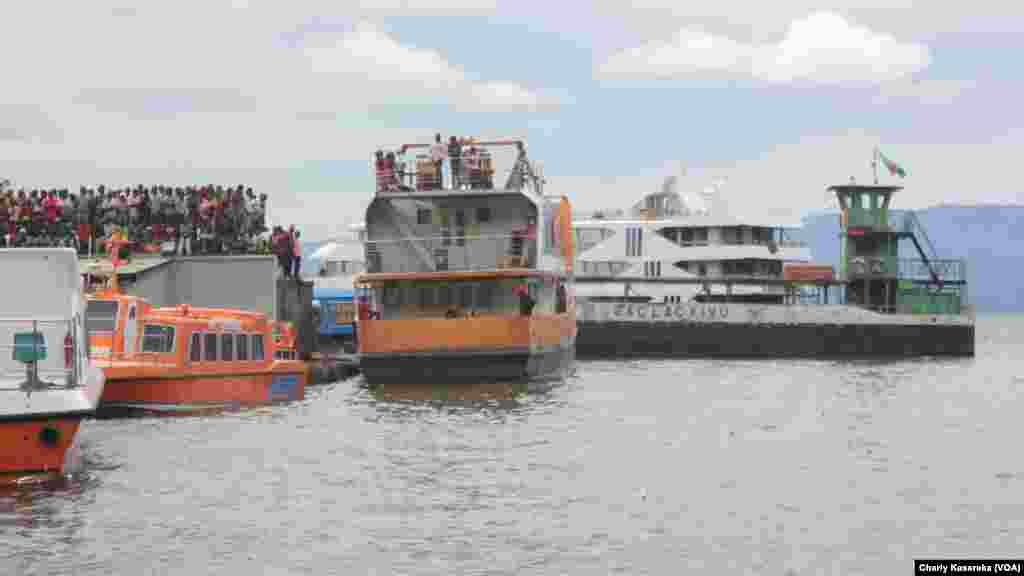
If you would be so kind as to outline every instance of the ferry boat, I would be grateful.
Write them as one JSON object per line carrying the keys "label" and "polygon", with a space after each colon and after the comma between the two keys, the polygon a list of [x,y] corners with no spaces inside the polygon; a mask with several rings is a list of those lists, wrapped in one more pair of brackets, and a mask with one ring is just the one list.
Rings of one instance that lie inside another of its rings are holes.
{"label": "ferry boat", "polygon": [[71,248],[16,248],[0,250],[0,263],[9,281],[5,283],[0,304],[0,401],[0,480],[14,480],[39,475],[56,475],[72,471],[77,463],[77,435],[82,419],[93,415],[104,387],[104,374],[89,360],[85,324],[85,301],[82,294],[77,253]]}
{"label": "ferry boat", "polygon": [[199,411],[303,399],[308,378],[304,363],[297,359],[294,347],[294,332],[289,324],[272,321],[264,313],[222,308],[204,308],[182,305],[171,307],[154,307],[142,298],[121,292],[117,284],[116,257],[108,286],[89,295],[86,318],[93,362],[105,373],[106,384],[97,410],[104,415],[138,412],[149,413],[193,413]]}
{"label": "ferry boat", "polygon": [[[902,186],[850,184],[828,187],[840,207],[841,266],[837,274],[832,265],[810,263],[806,249],[783,236],[721,214],[667,214],[669,194],[646,196],[637,211],[640,218],[623,222],[599,219],[576,223],[583,274],[579,275],[580,326],[576,352],[580,357],[603,358],[655,356],[684,357],[806,357],[817,358],[936,356],[974,356],[974,315],[967,301],[966,261],[938,258],[934,247],[913,211],[891,219],[890,201]],[[919,258],[901,258],[898,246],[904,242]]]}
{"label": "ferry boat", "polygon": [[[359,368],[369,383],[454,383],[562,377],[573,362],[577,327],[573,287],[574,256],[571,229],[571,205],[566,197],[544,195],[542,175],[527,155],[525,143],[517,140],[472,141],[464,145],[452,186],[444,186],[423,144],[403,145],[394,152],[398,162],[378,172],[378,191],[366,211],[365,272],[356,277]],[[503,182],[496,182],[492,159],[507,158],[511,169]]]}

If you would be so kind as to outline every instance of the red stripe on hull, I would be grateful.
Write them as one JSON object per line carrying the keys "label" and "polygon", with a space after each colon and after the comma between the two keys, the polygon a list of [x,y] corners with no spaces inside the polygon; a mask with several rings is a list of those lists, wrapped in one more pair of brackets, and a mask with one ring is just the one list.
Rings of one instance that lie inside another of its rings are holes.
{"label": "red stripe on hull", "polygon": [[0,481],[13,479],[22,474],[60,474],[64,468],[68,454],[80,425],[80,418],[56,418],[26,421],[0,422]]}

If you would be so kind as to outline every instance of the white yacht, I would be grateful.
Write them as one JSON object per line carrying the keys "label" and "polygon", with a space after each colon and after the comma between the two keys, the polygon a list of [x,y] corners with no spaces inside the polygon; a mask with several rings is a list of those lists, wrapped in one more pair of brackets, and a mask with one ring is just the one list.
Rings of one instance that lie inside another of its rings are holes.
{"label": "white yacht", "polygon": [[353,291],[353,279],[356,275],[365,271],[364,256],[365,224],[358,224],[351,226],[349,234],[332,239],[321,246],[309,258],[316,263],[316,270],[315,275],[309,278],[314,284],[314,289]]}
{"label": "white yacht", "polygon": [[[627,211],[594,213],[590,218],[574,221],[577,252],[576,274],[578,278],[593,277],[727,278],[732,277],[782,279],[784,263],[806,263],[812,259],[807,245],[792,238],[792,231],[800,225],[785,225],[735,217],[724,210],[720,199],[721,184],[710,186],[700,195],[684,196],[677,191],[677,178],[670,175],[660,190],[646,195]],[[781,303],[785,295],[782,285],[726,285],[670,284],[609,282],[605,283],[581,283],[576,286],[578,298],[592,301],[613,300],[653,302],[720,301],[726,298],[736,302]]]}

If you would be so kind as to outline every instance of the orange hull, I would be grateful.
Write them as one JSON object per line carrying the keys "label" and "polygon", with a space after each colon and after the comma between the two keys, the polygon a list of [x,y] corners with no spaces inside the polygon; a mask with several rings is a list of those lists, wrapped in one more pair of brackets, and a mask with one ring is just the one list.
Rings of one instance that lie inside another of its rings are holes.
{"label": "orange hull", "polygon": [[8,479],[21,475],[44,474],[59,474],[63,471],[68,453],[72,445],[81,421],[79,417],[70,416],[35,420],[0,422],[0,479]]}
{"label": "orange hull", "polygon": [[575,320],[568,314],[558,315],[539,315],[531,317],[487,317],[448,319],[405,319],[368,321],[360,323],[360,350],[365,353],[392,353],[469,350],[504,350],[521,348],[563,346],[574,341],[577,329]]}
{"label": "orange hull", "polygon": [[145,408],[202,407],[234,405],[259,405],[280,401],[303,400],[307,377],[305,371],[271,372],[240,374],[193,374],[168,375],[158,378],[136,377],[119,377],[108,373],[106,382],[100,402],[100,409],[120,406]]}

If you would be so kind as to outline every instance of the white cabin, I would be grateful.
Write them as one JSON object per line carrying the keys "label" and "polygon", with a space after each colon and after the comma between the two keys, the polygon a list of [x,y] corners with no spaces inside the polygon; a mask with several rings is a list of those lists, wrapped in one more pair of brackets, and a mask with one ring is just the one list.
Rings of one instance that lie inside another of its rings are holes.
{"label": "white cabin", "polygon": [[[85,301],[77,254],[71,248],[15,248],[0,250],[0,264],[8,281],[0,289],[0,388],[11,394],[0,406],[0,417],[15,417],[36,414],[85,413],[95,410],[103,387],[103,374],[89,361],[87,336],[84,323]],[[21,391],[21,397],[15,402],[13,394]]]}
{"label": "white cabin", "polygon": [[[767,279],[782,279],[784,262],[810,262],[811,256],[807,246],[791,238],[792,230],[798,227],[738,218],[721,211],[709,211],[702,202],[699,209],[691,209],[677,193],[663,190],[646,196],[627,213],[621,212],[610,218],[598,214],[591,218],[574,221],[577,256],[575,269],[577,277],[677,277],[694,278],[763,277]],[[611,298],[632,297],[660,302],[689,301],[704,290],[700,285],[638,284],[626,287],[621,283],[586,284],[577,285],[577,295],[582,298]],[[730,288],[735,300],[770,302],[783,298],[782,286],[737,285]],[[724,294],[727,288],[721,285],[711,285],[711,295]]]}

